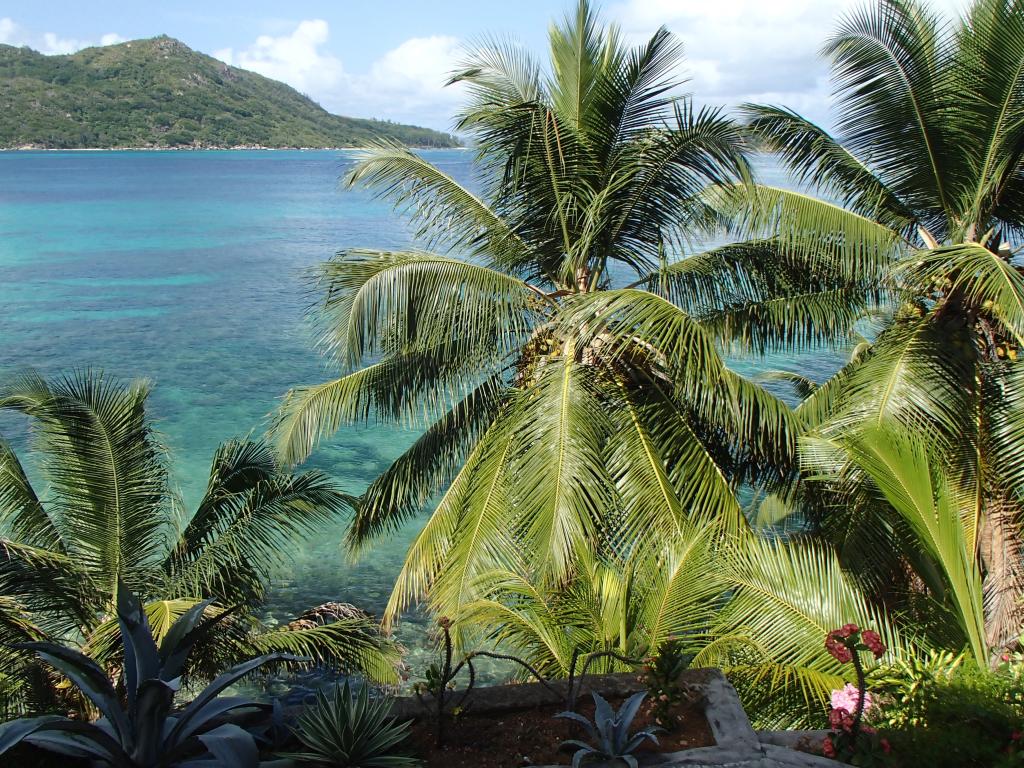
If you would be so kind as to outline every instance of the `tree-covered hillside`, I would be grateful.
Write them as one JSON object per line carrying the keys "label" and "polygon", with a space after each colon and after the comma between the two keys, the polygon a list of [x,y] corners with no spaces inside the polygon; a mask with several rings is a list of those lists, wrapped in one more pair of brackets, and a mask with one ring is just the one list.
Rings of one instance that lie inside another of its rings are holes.
{"label": "tree-covered hillside", "polygon": [[161,37],[87,49],[70,55],[46,56],[30,49],[0,45],[0,147],[37,146],[51,148],[149,147],[213,147],[249,145],[272,147],[331,147],[357,145],[373,138],[389,137],[414,146],[456,146],[453,136],[419,127],[333,115],[287,85],[235,67],[195,51],[174,38]]}

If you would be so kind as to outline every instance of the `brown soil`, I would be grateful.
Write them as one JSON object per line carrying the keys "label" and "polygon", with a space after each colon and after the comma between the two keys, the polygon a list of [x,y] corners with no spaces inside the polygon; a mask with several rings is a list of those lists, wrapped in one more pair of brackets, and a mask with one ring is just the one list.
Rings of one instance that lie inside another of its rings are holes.
{"label": "brown soil", "polygon": [[[573,749],[560,750],[559,745],[567,739],[573,738],[588,741],[581,725],[553,717],[565,707],[553,704],[531,710],[490,715],[473,715],[471,708],[456,719],[446,718],[446,745],[438,750],[435,743],[434,720],[428,719],[418,720],[413,727],[411,739],[415,752],[431,768],[520,768],[531,765],[570,764]],[[673,752],[696,747],[714,745],[714,740],[701,707],[687,703],[677,706],[672,713],[678,724],[670,731],[658,733],[658,746],[647,742],[637,752]],[[632,733],[654,724],[651,702],[645,702],[631,729]],[[589,719],[593,714],[593,701],[588,697],[579,701],[578,712]],[[610,703],[617,709],[622,700],[610,699]]]}

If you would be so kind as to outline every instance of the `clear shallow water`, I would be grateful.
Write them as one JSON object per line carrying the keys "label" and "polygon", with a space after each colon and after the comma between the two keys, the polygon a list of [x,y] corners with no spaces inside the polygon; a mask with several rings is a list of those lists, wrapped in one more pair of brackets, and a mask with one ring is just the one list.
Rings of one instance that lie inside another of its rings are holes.
{"label": "clear shallow water", "polygon": [[[266,417],[289,386],[320,381],[332,374],[315,352],[303,312],[309,301],[302,271],[347,246],[395,247],[410,241],[401,217],[362,191],[339,189],[338,179],[349,162],[343,152],[211,152],[78,152],[0,153],[0,369],[33,367],[48,375],[92,366],[123,377],[147,377],[156,385],[149,407],[173,453],[175,479],[189,504],[199,499],[215,447],[226,438],[264,431]],[[286,621],[304,608],[330,600],[350,601],[376,613],[382,610],[415,526],[392,539],[383,541],[354,568],[341,551],[342,525],[310,540],[272,591],[267,616]],[[322,446],[308,463],[331,472],[350,492],[358,493],[414,439],[415,434],[394,426],[349,428]],[[824,379],[837,366],[835,354],[815,354],[771,363]],[[438,150],[426,154],[464,183],[471,183],[470,152]],[[414,668],[425,654],[422,625],[414,617],[400,629],[400,638],[413,649]],[[0,416],[0,431],[19,441],[20,422]],[[756,366],[747,360],[736,367],[750,373]],[[778,175],[769,170],[765,178],[778,184]]]}

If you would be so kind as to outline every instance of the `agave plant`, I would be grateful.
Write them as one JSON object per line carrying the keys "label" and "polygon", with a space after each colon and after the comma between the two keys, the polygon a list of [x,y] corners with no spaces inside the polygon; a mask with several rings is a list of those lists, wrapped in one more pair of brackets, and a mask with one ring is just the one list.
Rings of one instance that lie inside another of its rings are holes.
{"label": "agave plant", "polygon": [[102,715],[93,723],[53,715],[16,720],[0,725],[0,756],[23,742],[53,753],[86,759],[113,768],[188,768],[206,766],[256,767],[260,763],[255,739],[249,732],[222,719],[228,712],[257,705],[245,698],[219,696],[224,690],[263,665],[300,660],[288,654],[270,654],[241,663],[220,675],[179,712],[172,711],[190,653],[227,614],[209,620],[203,614],[212,601],[205,601],[191,608],[173,623],[160,645],[154,640],[143,606],[123,583],[117,591],[117,614],[124,650],[123,683],[125,702],[102,668],[93,660],[75,650],[54,643],[38,642],[23,644],[79,689]]}
{"label": "agave plant", "polygon": [[419,765],[420,761],[401,752],[400,745],[409,736],[410,722],[399,723],[389,716],[392,704],[386,699],[370,699],[367,686],[362,686],[357,694],[353,694],[347,681],[341,686],[334,686],[331,691],[317,693],[315,702],[308,706],[298,719],[294,729],[295,735],[306,751],[281,755],[299,762],[341,768],[406,768]]}
{"label": "agave plant", "polygon": [[32,372],[0,380],[0,408],[28,416],[29,449],[22,458],[0,437],[0,679],[0,703],[18,714],[50,708],[58,691],[32,669],[30,653],[9,650],[15,642],[44,640],[77,644],[101,665],[115,671],[121,663],[113,594],[120,579],[145,603],[148,620],[159,642],[176,620],[193,609],[205,595],[216,599],[205,611],[210,618],[233,606],[218,632],[205,635],[187,670],[190,676],[207,679],[242,659],[277,651],[311,657],[321,663],[358,669],[383,680],[394,679],[395,649],[382,641],[372,621],[365,615],[320,611],[314,619],[271,629],[257,619],[270,578],[303,538],[349,511],[351,498],[321,472],[290,472],[282,468],[267,445],[250,439],[226,442],[214,454],[207,487],[197,507],[188,514],[172,489],[168,459],[145,409],[150,388],[143,381],[125,384],[94,371],[48,381]]}
{"label": "agave plant", "polygon": [[621,760],[631,768],[638,768],[638,761],[633,754],[646,740],[658,744],[656,733],[664,730],[659,727],[650,727],[631,734],[630,730],[647,692],[638,692],[627,699],[616,713],[611,706],[599,693],[592,692],[595,709],[594,723],[576,712],[560,712],[556,717],[570,720],[583,726],[593,742],[589,743],[578,740],[567,740],[562,746],[577,747],[572,764],[576,768],[585,760],[598,759],[605,761]]}

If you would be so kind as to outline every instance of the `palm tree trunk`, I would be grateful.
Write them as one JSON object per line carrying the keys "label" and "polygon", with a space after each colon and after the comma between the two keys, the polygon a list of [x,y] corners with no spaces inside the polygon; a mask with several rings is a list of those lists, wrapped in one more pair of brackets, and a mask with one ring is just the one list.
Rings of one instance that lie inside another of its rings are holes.
{"label": "palm tree trunk", "polygon": [[1018,518],[1019,506],[1003,496],[987,500],[981,523],[978,546],[985,574],[983,583],[986,623],[987,644],[991,648],[1001,648],[1017,639],[1024,628],[1024,565],[1022,561],[1021,532]]}

